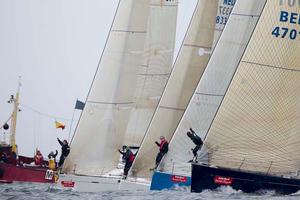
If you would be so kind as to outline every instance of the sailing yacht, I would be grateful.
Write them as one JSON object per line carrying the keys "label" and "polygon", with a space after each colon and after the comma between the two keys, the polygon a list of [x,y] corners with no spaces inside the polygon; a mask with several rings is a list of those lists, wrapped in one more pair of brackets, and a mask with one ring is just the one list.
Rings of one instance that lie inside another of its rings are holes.
{"label": "sailing yacht", "polygon": [[[206,189],[213,189],[223,186],[230,186],[235,189],[247,192],[253,192],[263,189],[273,190],[277,192],[287,194],[296,192],[300,189],[299,164],[300,160],[299,153],[299,131],[300,65],[300,6],[297,1],[271,0],[258,1],[254,0],[238,0],[236,6],[241,12],[244,4],[256,4],[258,9],[253,13],[243,11],[244,16],[251,16],[258,19],[253,32],[249,30],[251,37],[248,41],[230,81],[224,87],[224,91],[217,91],[220,97],[217,105],[211,115],[211,120],[206,129],[207,134],[205,138],[204,143],[207,154],[207,163],[193,163],[192,168],[192,182],[191,191],[200,192]],[[233,14],[239,11],[235,10]]]}
{"label": "sailing yacht", "polygon": [[138,147],[157,105],[171,71],[174,50],[178,1],[174,0],[123,0],[118,3],[116,12],[103,53],[100,60],[84,109],[75,132],[74,138],[71,145],[71,151],[63,167],[65,174],[61,174],[59,183],[66,187],[73,187],[78,191],[94,191],[145,189],[149,188],[149,183],[134,179],[122,180],[121,170],[117,170],[120,158],[119,150],[123,145]]}
{"label": "sailing yacht", "polygon": [[[179,186],[190,186],[190,165],[185,161],[184,163],[188,172],[184,174],[178,170],[176,171],[165,171],[161,166],[157,172],[153,172],[148,170],[154,166],[155,156],[157,152],[157,148],[153,148],[153,143],[161,134],[169,140],[172,136],[197,85],[202,76],[209,59],[210,54],[226,23],[234,4],[225,2],[222,0],[199,0],[196,6],[186,35],[173,69],[158,107],[143,141],[132,168],[133,176],[143,177],[149,180],[152,178],[151,185],[152,190],[170,189]],[[189,157],[185,159],[191,159]]]}

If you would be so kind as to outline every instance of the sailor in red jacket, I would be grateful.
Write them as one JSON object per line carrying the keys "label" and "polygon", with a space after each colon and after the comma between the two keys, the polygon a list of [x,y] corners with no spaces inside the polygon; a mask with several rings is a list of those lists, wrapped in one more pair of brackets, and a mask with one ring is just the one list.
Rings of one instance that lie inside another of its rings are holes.
{"label": "sailor in red jacket", "polygon": [[124,151],[118,150],[121,155],[122,153],[123,159],[124,161],[125,159],[125,164],[124,169],[123,178],[126,179],[129,171],[132,165],[135,158],[135,156],[132,152],[128,146],[124,147],[123,148]]}
{"label": "sailor in red jacket", "polygon": [[34,157],[34,162],[36,166],[42,166],[43,164],[43,160],[44,162],[42,153],[38,150],[37,149],[36,154]]}
{"label": "sailor in red jacket", "polygon": [[156,144],[159,148],[159,152],[156,157],[156,165],[154,169],[158,169],[157,168],[160,162],[163,157],[168,151],[168,144],[169,144],[167,140],[166,140],[164,136],[161,136],[160,138],[160,142],[159,144],[156,140],[155,142]]}

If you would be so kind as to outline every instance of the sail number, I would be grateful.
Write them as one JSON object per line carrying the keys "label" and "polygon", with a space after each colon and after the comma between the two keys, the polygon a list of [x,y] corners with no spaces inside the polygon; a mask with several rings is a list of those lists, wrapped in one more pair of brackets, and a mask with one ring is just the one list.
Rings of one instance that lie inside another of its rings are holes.
{"label": "sail number", "polygon": [[216,19],[216,24],[226,25],[226,24],[228,20],[228,18],[223,16],[217,16]]}
{"label": "sail number", "polygon": [[[274,28],[272,32],[272,35],[278,38],[279,37],[284,38],[288,38],[292,40],[294,40],[300,35],[300,31],[292,28],[282,27],[278,27],[278,26]],[[300,25],[300,14],[292,12],[282,11],[281,11],[279,15],[279,22],[292,25]]]}
{"label": "sail number", "polygon": [[291,29],[284,27],[275,27],[272,32],[272,36],[273,35],[278,38],[279,37],[284,38],[288,38],[292,40],[295,40],[298,36],[299,34],[300,36],[300,32],[295,29]]}

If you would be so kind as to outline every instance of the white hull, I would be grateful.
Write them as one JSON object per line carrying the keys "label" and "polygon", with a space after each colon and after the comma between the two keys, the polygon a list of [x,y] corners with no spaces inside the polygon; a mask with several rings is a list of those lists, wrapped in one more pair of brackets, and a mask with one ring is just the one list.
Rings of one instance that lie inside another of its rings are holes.
{"label": "white hull", "polygon": [[[68,189],[68,188],[79,192],[102,192],[109,191],[124,190],[133,191],[133,190],[137,191],[137,190],[141,191],[141,190],[145,191],[149,190],[150,186],[150,182],[136,180],[136,179],[123,180],[121,177],[97,176],[84,176],[78,175],[64,174],[60,174],[58,182],[59,187],[63,188]],[[69,184],[70,185],[66,187],[66,183],[67,185]],[[63,184],[61,183],[65,183],[65,185]],[[71,185],[74,184],[73,186]]]}

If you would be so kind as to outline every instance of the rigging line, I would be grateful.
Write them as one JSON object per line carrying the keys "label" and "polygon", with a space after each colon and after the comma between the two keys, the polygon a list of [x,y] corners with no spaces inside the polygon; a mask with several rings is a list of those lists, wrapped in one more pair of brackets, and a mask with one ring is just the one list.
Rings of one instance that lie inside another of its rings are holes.
{"label": "rigging line", "polygon": [[[254,28],[253,29],[249,39],[241,57],[239,63],[238,61],[238,66],[237,64],[236,69],[231,79],[225,92],[225,96],[222,98],[221,102],[218,107],[217,111],[216,111],[213,119],[209,126],[209,127],[206,133],[203,141],[205,141],[208,135],[212,125],[214,122],[214,120],[218,112],[218,111],[222,105],[223,102],[225,98],[226,94],[228,91],[234,78],[236,72],[239,67],[240,63],[241,62],[243,57],[245,54],[247,48],[254,33],[259,22],[261,18],[262,12],[264,11],[267,1],[265,1],[264,5],[261,11],[257,21]],[[225,27],[226,29],[226,26]]]}
{"label": "rigging line", "polygon": [[[93,78],[92,82],[89,89],[88,94],[86,98],[85,102],[87,102],[89,95],[90,97],[91,90],[96,78],[97,73],[100,67],[100,64],[104,54],[106,48],[108,44],[109,38],[110,40],[111,31],[113,27],[113,25],[116,19],[117,13],[119,9],[121,2],[121,0],[119,0],[113,19],[113,20],[110,27],[110,31],[108,33],[107,40],[106,38],[105,44],[102,51],[97,67],[96,71]],[[75,128],[74,133],[71,139],[71,141],[69,141],[70,145],[71,145],[74,138],[76,134],[76,132],[79,124],[78,122]],[[82,112],[80,114],[79,121],[80,121],[83,115],[85,108],[84,108]]]}
{"label": "rigging line", "polygon": [[33,108],[33,107],[23,104],[20,103],[20,104],[22,107],[30,110],[43,116],[54,119],[63,119],[61,120],[71,121],[71,119],[62,117],[58,117],[47,113],[42,112]]}
{"label": "rigging line", "polygon": [[300,69],[294,69],[282,67],[280,67],[272,65],[265,64],[259,63],[248,61],[242,61],[242,62],[250,64],[257,65],[265,67],[267,67],[271,68],[284,70],[296,72],[300,72]]}

